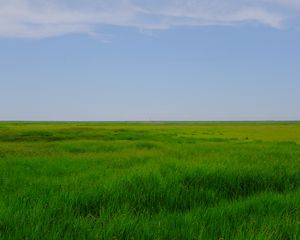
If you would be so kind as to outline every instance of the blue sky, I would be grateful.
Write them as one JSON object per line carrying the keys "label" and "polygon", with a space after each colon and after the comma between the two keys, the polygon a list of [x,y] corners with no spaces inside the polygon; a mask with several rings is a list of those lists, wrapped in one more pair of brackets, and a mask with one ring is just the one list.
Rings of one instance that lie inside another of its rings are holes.
{"label": "blue sky", "polygon": [[300,1],[296,0],[231,0],[227,1],[215,0],[151,0],[114,0],[110,1],[98,0],[78,0],[74,1],[60,0],[0,0],[0,120],[179,120],[300,120]]}

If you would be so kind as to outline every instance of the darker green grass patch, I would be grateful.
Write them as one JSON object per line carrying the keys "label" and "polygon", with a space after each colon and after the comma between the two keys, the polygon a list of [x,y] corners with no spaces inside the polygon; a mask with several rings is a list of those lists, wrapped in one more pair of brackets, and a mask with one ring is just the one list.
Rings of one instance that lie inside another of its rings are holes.
{"label": "darker green grass patch", "polygon": [[86,153],[112,153],[118,151],[120,151],[125,148],[125,146],[114,144],[107,144],[106,142],[100,141],[94,142],[96,141],[86,141],[84,142],[82,141],[80,142],[64,143],[59,146],[59,148],[56,144],[55,146],[51,146],[51,149],[58,151],[60,151],[77,154]]}
{"label": "darker green grass patch", "polygon": [[167,175],[150,174],[146,175],[134,175],[115,182],[104,188],[103,187],[96,190],[97,194],[87,199],[83,199],[75,204],[75,210],[81,214],[99,217],[102,212],[111,207],[117,212],[128,209],[137,215],[144,214],[159,214],[162,212],[174,213],[175,212],[188,212],[200,207],[205,209],[216,206],[222,201],[233,202],[263,193],[282,193],[292,192],[300,188],[300,178],[298,174],[281,176],[250,172],[232,173],[224,171],[214,172],[209,173],[199,170],[179,170],[174,174],[170,170]]}
{"label": "darker green grass patch", "polygon": [[150,150],[155,149],[159,149],[160,147],[159,145],[152,142],[138,142],[136,145],[137,148],[140,149],[146,149]]}
{"label": "darker green grass patch", "polygon": [[300,178],[299,174],[295,173],[290,175],[285,172],[278,173],[277,171],[265,173],[250,171],[251,172],[244,171],[236,173],[222,170],[222,171],[213,172],[209,174],[206,172],[198,171],[194,171],[188,172],[183,176],[182,183],[187,188],[196,189],[194,188],[204,189],[208,189],[214,191],[218,193],[219,197],[228,199],[232,200],[262,192],[276,192],[280,193],[292,191],[300,187]]}
{"label": "darker green grass patch", "polygon": [[0,136],[0,141],[5,142],[43,142],[60,141],[68,139],[70,139],[69,137],[65,136],[56,135],[55,133],[47,131],[24,131],[26,132],[18,133],[11,133],[6,135]]}

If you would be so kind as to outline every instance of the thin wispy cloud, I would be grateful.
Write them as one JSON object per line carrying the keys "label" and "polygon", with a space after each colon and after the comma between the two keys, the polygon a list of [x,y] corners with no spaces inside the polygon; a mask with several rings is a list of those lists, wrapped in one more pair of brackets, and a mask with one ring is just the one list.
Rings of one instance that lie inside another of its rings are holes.
{"label": "thin wispy cloud", "polygon": [[57,36],[72,33],[97,34],[99,27],[107,25],[123,27],[130,27],[142,30],[152,30],[167,29],[178,26],[230,25],[255,23],[261,24],[275,28],[284,28],[289,20],[300,12],[300,0],[199,0],[76,0],[72,1],[64,0],[0,0],[0,37],[25,38],[41,38]]}

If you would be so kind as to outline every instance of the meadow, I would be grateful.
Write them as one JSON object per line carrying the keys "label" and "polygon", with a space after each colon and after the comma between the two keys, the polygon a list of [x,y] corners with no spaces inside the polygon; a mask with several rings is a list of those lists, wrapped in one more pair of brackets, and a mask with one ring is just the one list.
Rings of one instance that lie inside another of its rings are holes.
{"label": "meadow", "polygon": [[0,239],[6,240],[15,239],[148,239],[217,239],[243,239],[300,240],[300,122],[236,122],[168,123],[164,122],[148,123],[89,123],[81,122],[59,123],[42,122],[38,123],[2,122],[0,126]]}

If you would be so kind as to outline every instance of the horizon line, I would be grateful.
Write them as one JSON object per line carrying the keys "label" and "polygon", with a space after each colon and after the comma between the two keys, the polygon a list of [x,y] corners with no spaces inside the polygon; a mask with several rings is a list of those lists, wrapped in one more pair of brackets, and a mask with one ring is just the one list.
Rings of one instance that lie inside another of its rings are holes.
{"label": "horizon line", "polygon": [[0,120],[0,123],[212,123],[225,122],[223,123],[230,122],[250,122],[248,123],[255,122],[286,122],[292,122],[296,123],[299,122],[300,124],[300,119],[298,120]]}

